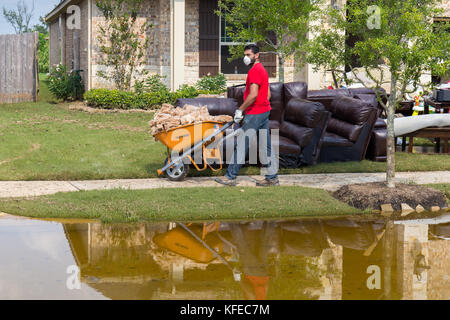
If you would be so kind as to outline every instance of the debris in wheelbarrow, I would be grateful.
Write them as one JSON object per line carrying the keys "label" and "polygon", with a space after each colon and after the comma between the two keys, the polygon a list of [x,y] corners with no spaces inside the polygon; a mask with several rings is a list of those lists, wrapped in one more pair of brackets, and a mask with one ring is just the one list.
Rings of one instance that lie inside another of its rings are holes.
{"label": "debris in wheelbarrow", "polygon": [[163,104],[162,108],[156,113],[153,120],[149,122],[151,129],[152,135],[155,136],[162,132],[166,132],[174,128],[189,124],[209,121],[221,123],[231,122],[232,117],[227,115],[213,116],[210,115],[206,106],[200,108],[195,106],[186,105],[182,108],[178,108],[168,104]]}
{"label": "debris in wheelbarrow", "polygon": [[[155,139],[166,145],[168,155],[162,168],[158,172],[159,176],[166,174],[170,181],[183,181],[189,170],[189,164],[191,164],[199,171],[205,170],[209,167],[214,171],[222,170],[222,163],[220,147],[224,139],[223,133],[235,123],[231,121],[225,124],[215,121],[204,121],[202,122],[194,123],[181,126],[171,129],[166,132],[161,132],[155,135]],[[198,166],[194,159],[200,150],[201,152],[203,167]],[[224,138],[227,139],[237,134],[238,130],[236,130]],[[219,168],[215,168],[213,164],[218,164]]]}

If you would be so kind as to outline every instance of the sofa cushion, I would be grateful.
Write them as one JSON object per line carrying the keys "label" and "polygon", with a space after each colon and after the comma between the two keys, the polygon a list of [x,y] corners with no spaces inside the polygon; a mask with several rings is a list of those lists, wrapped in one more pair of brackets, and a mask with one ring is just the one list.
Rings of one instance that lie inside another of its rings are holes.
{"label": "sofa cushion", "polygon": [[236,86],[232,87],[231,86],[232,90],[228,90],[229,96],[228,94],[228,98],[233,98],[237,100],[239,106],[243,104],[244,101],[245,85],[240,85],[242,86]]}
{"label": "sofa cushion", "polygon": [[385,120],[381,118],[377,118],[375,125],[375,127],[373,128],[378,129],[387,128],[387,126]]}
{"label": "sofa cushion", "polygon": [[387,151],[386,146],[387,137],[387,133],[386,129],[380,129],[378,130],[374,130],[372,133],[371,140],[370,140],[366,156],[367,158],[378,161],[384,161],[386,156]]}
{"label": "sofa cushion", "polygon": [[236,99],[228,98],[184,98],[182,99],[177,99],[175,106],[182,107],[187,104],[199,107],[207,106],[209,112],[211,116],[225,115],[234,116],[235,112],[239,105]]}
{"label": "sofa cushion", "polygon": [[307,100],[299,99],[291,99],[286,106],[285,115],[284,120],[306,127],[312,128],[316,127],[322,118],[323,113],[325,110],[324,106],[318,102],[312,102]]}
{"label": "sofa cushion", "polygon": [[376,108],[378,108],[378,102],[377,98],[375,94],[355,94],[353,97],[361,100],[367,103]]}
{"label": "sofa cushion", "polygon": [[[299,154],[301,153],[301,149],[299,145],[293,141],[286,137],[280,135],[278,141],[278,152],[281,154]],[[272,141],[274,148],[276,148],[276,142],[277,144],[276,140]]]}
{"label": "sofa cushion", "polygon": [[334,111],[333,113],[333,117],[341,120],[347,122],[357,125],[362,125],[367,122],[374,112],[374,108],[369,104],[361,100],[345,96],[340,96],[334,99],[331,106]]}
{"label": "sofa cushion", "polygon": [[372,94],[376,95],[376,91],[377,89],[379,93],[382,94],[386,93],[385,89],[383,88],[376,89],[372,89],[364,87],[360,88],[352,88],[348,89],[351,95],[362,94]]}
{"label": "sofa cushion", "polygon": [[368,103],[372,106],[376,108],[377,108],[378,112],[377,116],[380,118],[384,110],[383,106],[379,103],[375,94],[355,94],[354,97],[355,98],[359,99]]}
{"label": "sofa cushion", "polygon": [[284,109],[284,96],[283,83],[270,83],[270,89],[271,95],[270,104],[272,109],[270,113],[270,120],[274,120],[280,122],[282,121]]}
{"label": "sofa cushion", "polygon": [[297,98],[302,99],[306,99],[307,97],[307,91],[308,87],[306,83],[304,82],[292,82],[290,83],[285,83],[284,86],[284,96],[285,100],[284,103],[286,106],[288,102],[292,99]]}
{"label": "sofa cushion", "polygon": [[269,120],[269,128],[272,129],[279,129],[280,127],[280,122],[276,120]]}
{"label": "sofa cushion", "polygon": [[358,138],[362,130],[363,126],[364,125],[354,125],[350,123],[332,117],[328,122],[327,131],[328,132],[334,133],[347,139],[353,142],[355,142]]}
{"label": "sofa cushion", "polygon": [[349,91],[351,95],[362,94],[370,94],[375,95],[375,94],[374,90],[369,88],[363,87],[359,88],[349,88],[348,91]]}
{"label": "sofa cushion", "polygon": [[327,132],[326,132],[324,137],[323,140],[322,146],[335,146],[350,147],[354,144],[351,141],[333,133]]}
{"label": "sofa cushion", "polygon": [[307,96],[307,100],[321,102],[327,110],[333,113],[335,112],[332,108],[332,102],[336,97],[341,96],[351,96],[350,92],[346,89],[337,89],[333,90],[327,89],[324,89],[320,90],[314,90],[308,91]]}
{"label": "sofa cushion", "polygon": [[[348,89],[351,95],[352,96],[371,95],[372,95],[376,98],[376,92],[378,91],[381,98],[384,103],[388,102],[387,101],[386,93],[385,89],[381,88],[377,89],[361,88],[355,88],[351,89]],[[377,106],[382,112],[384,109],[381,104],[377,101]]]}
{"label": "sofa cushion", "polygon": [[288,121],[283,121],[280,126],[280,135],[288,138],[292,140],[297,143],[300,147],[303,147],[307,145],[311,138],[313,134],[313,129],[297,125]]}

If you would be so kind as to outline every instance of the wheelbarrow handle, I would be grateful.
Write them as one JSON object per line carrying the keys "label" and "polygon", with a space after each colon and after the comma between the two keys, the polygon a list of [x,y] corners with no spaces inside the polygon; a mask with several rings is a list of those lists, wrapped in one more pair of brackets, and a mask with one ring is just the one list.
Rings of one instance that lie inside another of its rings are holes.
{"label": "wheelbarrow handle", "polygon": [[160,175],[168,169],[177,163],[181,160],[182,160],[188,155],[200,148],[206,143],[210,141],[215,137],[223,132],[229,128],[234,124],[234,121],[232,121],[227,123],[221,128],[202,140],[187,150],[180,156],[176,158],[169,163],[158,171],[159,176]]}

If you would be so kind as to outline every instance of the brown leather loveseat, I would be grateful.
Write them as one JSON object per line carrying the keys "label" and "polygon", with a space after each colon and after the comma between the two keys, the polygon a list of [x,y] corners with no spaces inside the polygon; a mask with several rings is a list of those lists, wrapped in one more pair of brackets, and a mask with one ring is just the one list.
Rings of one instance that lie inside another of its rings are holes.
{"label": "brown leather loveseat", "polygon": [[360,161],[364,159],[368,145],[377,117],[377,109],[366,102],[359,99],[345,96],[338,96],[331,102],[330,109],[332,116],[328,124],[322,146],[319,162],[352,161]]}
{"label": "brown leather loveseat", "polygon": [[[319,90],[314,90],[308,91],[308,100],[312,101],[321,102],[327,110],[331,110],[333,112],[331,105],[336,98],[342,96],[359,99],[369,104],[373,107],[377,109],[377,118],[372,131],[369,134],[369,142],[365,152],[362,148],[358,157],[354,160],[360,160],[364,159],[363,150],[365,153],[365,158],[375,161],[386,161],[386,124],[382,116],[384,110],[380,103],[377,100],[376,94],[373,90],[366,88],[353,88],[351,89],[339,89],[331,90],[327,89]],[[384,89],[380,89],[380,94],[383,98],[383,102],[386,103],[385,93]]]}

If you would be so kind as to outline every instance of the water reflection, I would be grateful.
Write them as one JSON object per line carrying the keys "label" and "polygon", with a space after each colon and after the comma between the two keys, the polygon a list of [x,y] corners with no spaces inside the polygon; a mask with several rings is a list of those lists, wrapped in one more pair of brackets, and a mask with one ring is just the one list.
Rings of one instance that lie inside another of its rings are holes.
{"label": "water reflection", "polygon": [[[429,221],[397,221],[349,219],[305,219],[294,221],[264,221],[205,223],[118,224],[108,225],[97,223],[55,224],[61,226],[74,261],[81,271],[82,291],[94,290],[104,297],[114,299],[450,299],[450,280],[447,273],[450,268],[450,219],[448,215]],[[15,235],[10,233],[9,245],[17,252],[25,250],[13,240]],[[42,286],[57,286],[65,283],[43,281]],[[3,236],[5,219],[0,219],[0,240]],[[0,257],[5,258],[4,253],[5,242],[0,241]],[[9,293],[0,286],[0,298],[8,297]],[[42,265],[51,268],[57,262],[49,260]],[[38,223],[45,225],[49,222],[24,220],[29,224]],[[0,285],[5,282],[2,278],[9,270],[1,270]],[[38,247],[49,247],[44,243],[33,243]],[[21,286],[21,279],[18,275],[15,281]],[[9,267],[2,262],[0,270]],[[30,228],[29,235],[36,237]],[[67,264],[69,259],[62,259]]]}

